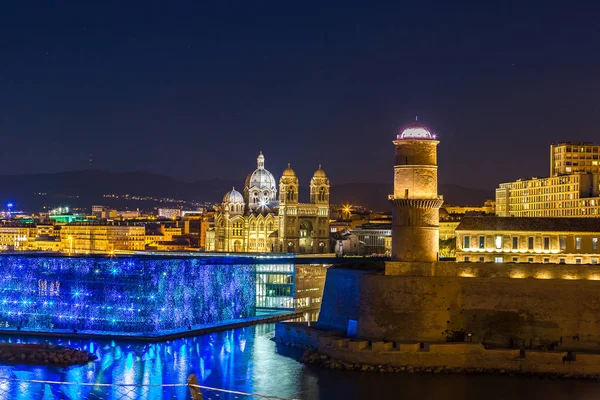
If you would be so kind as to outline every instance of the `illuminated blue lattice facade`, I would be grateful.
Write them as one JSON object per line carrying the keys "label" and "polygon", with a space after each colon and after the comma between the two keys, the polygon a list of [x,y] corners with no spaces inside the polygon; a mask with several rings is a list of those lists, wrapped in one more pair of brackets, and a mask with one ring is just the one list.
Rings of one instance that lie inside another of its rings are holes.
{"label": "illuminated blue lattice facade", "polygon": [[254,316],[256,308],[256,277],[255,266],[251,264],[223,263],[209,263],[200,258],[150,257],[103,258],[97,257],[0,256],[0,329],[15,328],[46,331],[71,330],[105,333],[158,334],[200,325],[219,323],[235,319]]}

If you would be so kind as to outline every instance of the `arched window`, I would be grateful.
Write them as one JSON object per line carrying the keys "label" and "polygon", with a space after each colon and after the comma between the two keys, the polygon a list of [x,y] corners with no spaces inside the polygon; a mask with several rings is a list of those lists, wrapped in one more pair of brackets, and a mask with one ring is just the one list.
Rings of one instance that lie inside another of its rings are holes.
{"label": "arched window", "polygon": [[319,193],[319,201],[325,201],[326,199],[326,189],[323,187],[321,187]]}
{"label": "arched window", "polygon": [[264,224],[262,221],[259,225],[259,230],[262,231],[264,230]]}

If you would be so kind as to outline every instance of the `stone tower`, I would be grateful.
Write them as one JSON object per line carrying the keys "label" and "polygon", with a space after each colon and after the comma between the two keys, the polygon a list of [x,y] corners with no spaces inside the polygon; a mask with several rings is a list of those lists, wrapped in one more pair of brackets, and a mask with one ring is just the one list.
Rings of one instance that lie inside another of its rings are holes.
{"label": "stone tower", "polygon": [[439,209],[444,201],[437,193],[437,146],[440,141],[423,126],[411,126],[404,130],[393,143],[395,147],[394,186],[394,194],[390,196],[393,206],[392,243],[392,259],[400,261],[409,261],[432,262],[437,261],[439,257]]}

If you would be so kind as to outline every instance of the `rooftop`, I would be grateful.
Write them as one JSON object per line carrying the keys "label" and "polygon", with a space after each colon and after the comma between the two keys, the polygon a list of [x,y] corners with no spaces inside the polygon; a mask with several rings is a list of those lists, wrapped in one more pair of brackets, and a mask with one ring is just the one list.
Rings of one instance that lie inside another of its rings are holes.
{"label": "rooftop", "polygon": [[600,232],[600,218],[573,218],[531,217],[519,217],[465,216],[457,227],[455,231],[522,231],[526,232],[537,231],[586,232]]}

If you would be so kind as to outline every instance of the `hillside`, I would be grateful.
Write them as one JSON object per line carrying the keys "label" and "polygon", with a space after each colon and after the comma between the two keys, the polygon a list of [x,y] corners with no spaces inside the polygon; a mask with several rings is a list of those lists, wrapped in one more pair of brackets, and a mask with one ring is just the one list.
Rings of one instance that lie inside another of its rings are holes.
{"label": "hillside", "polygon": [[[221,180],[208,180],[192,182],[183,182],[176,179],[147,172],[111,172],[99,170],[85,170],[55,173],[18,175],[0,175],[0,200],[4,205],[9,201],[16,203],[16,208],[31,211],[40,210],[43,206],[52,207],[62,205],[90,208],[92,204],[102,204],[120,208],[151,208],[155,206],[169,207],[169,205],[155,201],[135,201],[104,197],[105,194],[113,194],[159,198],[173,198],[187,201],[206,202],[219,201],[225,192],[233,186],[240,186],[241,182]],[[386,210],[390,207],[386,197],[392,192],[392,184],[370,183],[345,183],[331,186],[331,201],[338,204],[342,203],[359,204],[377,210]],[[439,191],[448,203],[476,205],[482,204],[484,200],[493,198],[493,193],[485,190],[465,188],[457,185],[440,183]],[[308,188],[300,187],[302,201],[308,197]]]}

